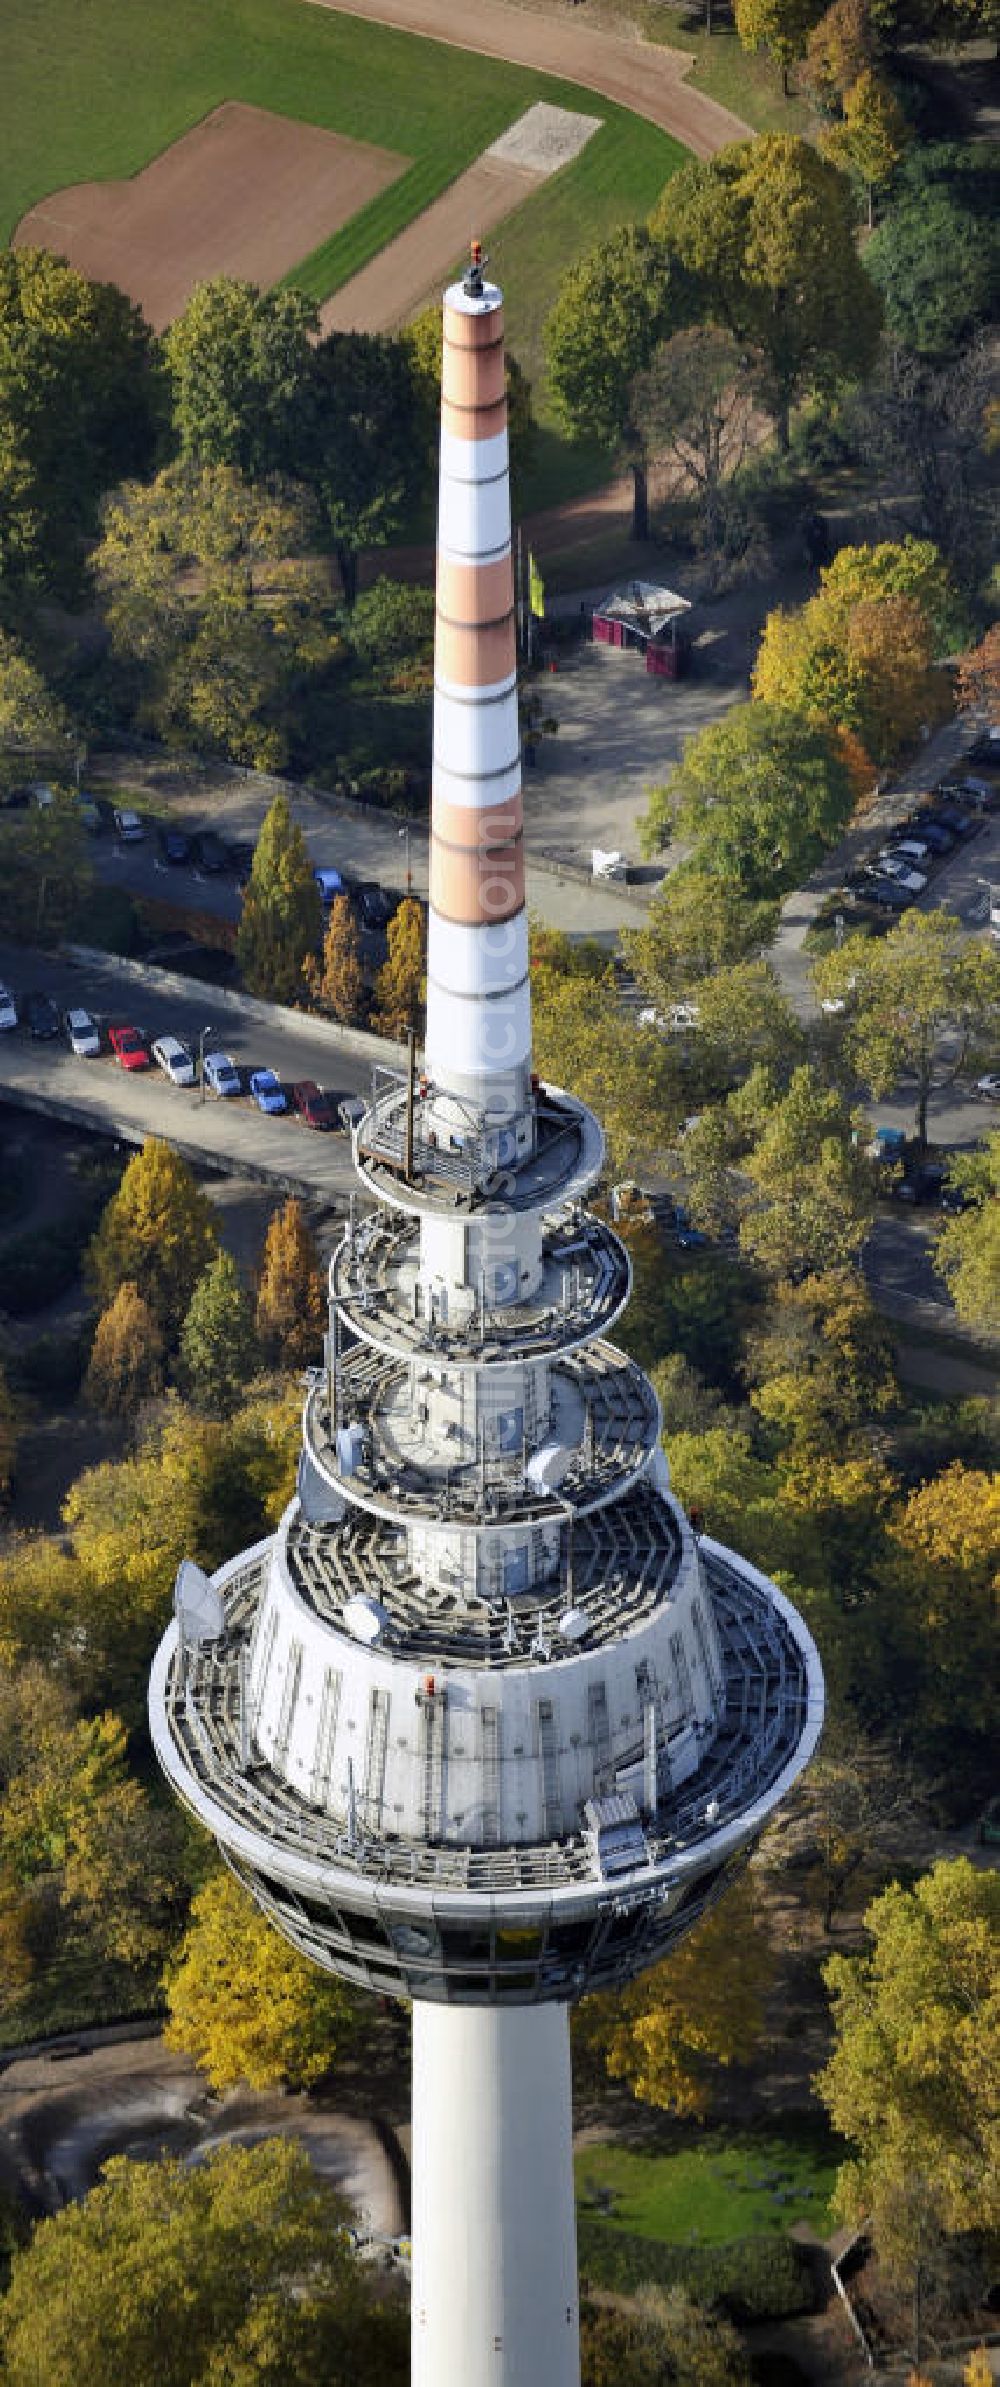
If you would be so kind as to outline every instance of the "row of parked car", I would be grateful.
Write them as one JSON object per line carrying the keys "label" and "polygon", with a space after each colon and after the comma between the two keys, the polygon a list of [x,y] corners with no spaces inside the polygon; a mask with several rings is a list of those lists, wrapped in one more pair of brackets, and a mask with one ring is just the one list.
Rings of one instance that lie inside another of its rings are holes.
{"label": "row of parked car", "polygon": [[[250,1096],[261,1111],[272,1116],[294,1111],[310,1128],[328,1132],[342,1124],[338,1100],[311,1080],[300,1080],[287,1087],[271,1068],[241,1068],[229,1054],[214,1047],[200,1053],[204,1090],[219,1100]],[[36,990],[25,995],[19,1003],[9,990],[0,985],[0,1030],[12,1030],[22,1023],[37,1040],[51,1040],[64,1035],[74,1056],[86,1060],[99,1058],[105,1048],[101,1026],[85,1008],[75,1006],[62,1012],[50,994]],[[133,1024],[117,1023],[107,1026],[106,1046],[117,1065],[128,1073],[145,1071],[154,1065],[175,1087],[194,1088],[199,1082],[199,1062],[182,1038],[169,1033],[152,1040]]]}
{"label": "row of parked car", "polygon": [[1000,780],[961,771],[940,781],[930,797],[917,806],[911,815],[897,826],[883,844],[856,869],[848,873],[846,883],[855,895],[886,910],[902,911],[918,899],[929,883],[930,874],[962,841],[978,832],[985,814],[1000,807]]}

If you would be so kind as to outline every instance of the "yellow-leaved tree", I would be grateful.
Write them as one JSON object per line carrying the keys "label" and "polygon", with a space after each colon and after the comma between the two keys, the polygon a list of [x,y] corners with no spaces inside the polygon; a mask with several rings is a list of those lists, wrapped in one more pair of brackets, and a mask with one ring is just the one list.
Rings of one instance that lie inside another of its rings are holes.
{"label": "yellow-leaved tree", "polygon": [[341,1022],[354,1025],[361,1016],[364,988],[358,929],[350,899],[345,893],[335,896],[330,907],[325,931],[321,964],[309,957],[305,966],[306,983],[312,998]]}
{"label": "yellow-leaved tree", "polygon": [[258,2090],[280,2082],[297,2089],[309,2087],[325,2075],[354,2039],[360,2023],[360,2003],[346,1983],[318,1969],[285,1940],[229,1871],[215,1873],[193,1900],[190,1923],[179,1953],[166,1974],[170,2018],[164,2035],[167,2045],[193,2057],[217,2091],[244,2081]]}
{"label": "yellow-leaved tree", "polygon": [[119,1189],[107,1206],[87,1252],[86,1269],[89,1283],[106,1309],[124,1283],[130,1282],[148,1307],[168,1344],[176,1338],[200,1275],[215,1256],[220,1244],[214,1211],[186,1162],[163,1140],[150,1136],[125,1170]]}
{"label": "yellow-leaved tree", "polygon": [[272,1218],[266,1236],[257,1291],[256,1326],[260,1344],[267,1357],[278,1367],[291,1369],[319,1363],[322,1357],[325,1307],[318,1252],[300,1201],[291,1196]]}
{"label": "yellow-leaved tree", "polygon": [[889,763],[925,724],[934,726],[953,708],[950,688],[935,659],[948,649],[956,623],[955,597],[940,555],[930,541],[906,540],[843,548],[821,575],[819,591],[795,612],[777,609],[767,616],[753,676],[755,698],[790,709],[862,745],[877,764]]}
{"label": "yellow-leaved tree", "polygon": [[84,1387],[85,1397],[104,1412],[134,1419],[138,1406],[162,1391],[165,1377],[165,1341],[155,1314],[132,1279],[125,1279],[98,1320]]}
{"label": "yellow-leaved tree", "polygon": [[723,1907],[703,1921],[663,1962],[616,1992],[587,1999],[578,2010],[575,2031],[584,2048],[601,2060],[610,2077],[624,2080],[638,2100],[680,2113],[702,2114],[710,2105],[713,2067],[749,2059],[759,2036],[764,1993],[771,1976],[772,1960],[764,1934],[755,1922],[751,1886],[746,1876],[727,1893]]}
{"label": "yellow-leaved tree", "polygon": [[388,929],[388,955],[376,981],[372,1026],[376,1033],[392,1039],[401,1039],[409,1028],[418,1029],[424,996],[425,948],[424,914],[416,897],[408,896],[400,903]]}

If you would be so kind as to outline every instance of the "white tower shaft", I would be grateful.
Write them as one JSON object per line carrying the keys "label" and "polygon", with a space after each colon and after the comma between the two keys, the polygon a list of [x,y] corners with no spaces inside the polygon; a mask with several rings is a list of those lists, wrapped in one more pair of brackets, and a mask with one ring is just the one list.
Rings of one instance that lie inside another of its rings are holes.
{"label": "white tower shaft", "polygon": [[420,2002],[413,2008],[413,2254],[412,2387],[579,2387],[579,2323],[571,2132],[571,2089],[568,2008],[561,2004],[500,2008],[458,2007]]}

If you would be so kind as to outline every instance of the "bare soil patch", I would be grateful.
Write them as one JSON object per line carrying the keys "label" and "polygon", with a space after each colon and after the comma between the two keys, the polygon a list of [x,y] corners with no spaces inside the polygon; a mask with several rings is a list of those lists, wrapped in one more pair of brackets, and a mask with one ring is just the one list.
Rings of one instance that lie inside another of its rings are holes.
{"label": "bare soil patch", "polygon": [[89,278],[111,281],[140,304],[149,323],[160,330],[178,314],[197,283],[222,272],[266,287],[275,282],[404,171],[409,160],[394,153],[242,103],[225,102],[130,180],[75,185],[53,194],[26,213],[14,234],[14,245],[53,248]]}

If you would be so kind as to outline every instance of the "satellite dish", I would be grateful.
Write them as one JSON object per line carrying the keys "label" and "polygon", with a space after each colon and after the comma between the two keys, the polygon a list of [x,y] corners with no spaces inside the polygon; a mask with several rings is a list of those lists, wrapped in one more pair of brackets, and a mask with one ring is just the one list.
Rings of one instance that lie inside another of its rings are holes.
{"label": "satellite dish", "polygon": [[529,1460],[525,1471],[529,1482],[537,1490],[543,1492],[553,1489],[561,1483],[572,1462],[573,1452],[561,1444],[551,1443],[539,1448]]}
{"label": "satellite dish", "polygon": [[193,1561],[184,1560],[177,1571],[174,1590],[174,1607],[182,1638],[189,1641],[211,1641],[219,1638],[225,1630],[225,1609],[222,1595],[202,1569]]}
{"label": "satellite dish", "polygon": [[327,1483],[304,1448],[299,1457],[297,1477],[297,1493],[301,1512],[307,1524],[314,1526],[342,1522],[346,1512],[346,1504],[342,1495],[332,1486]]}
{"label": "satellite dish", "polygon": [[365,1597],[358,1597],[347,1601],[343,1611],[343,1623],[352,1637],[370,1647],[378,1642],[390,1624],[390,1618],[386,1609],[376,1600]]}
{"label": "satellite dish", "polygon": [[573,1606],[563,1611],[558,1620],[558,1631],[561,1638],[572,1643],[582,1639],[590,1629],[590,1619],[585,1610]]}

